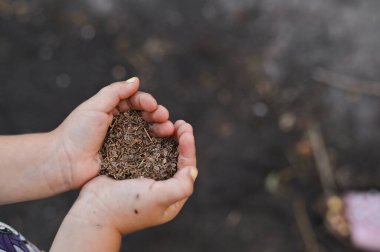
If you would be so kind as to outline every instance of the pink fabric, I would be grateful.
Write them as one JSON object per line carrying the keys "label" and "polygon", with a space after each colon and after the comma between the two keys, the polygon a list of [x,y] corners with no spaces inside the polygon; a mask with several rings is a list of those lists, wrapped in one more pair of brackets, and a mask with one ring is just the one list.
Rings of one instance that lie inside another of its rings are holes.
{"label": "pink fabric", "polygon": [[351,235],[352,243],[359,248],[364,249],[370,251],[380,251],[380,192],[351,192],[346,194],[344,199],[346,206],[346,216],[350,223],[351,227]]}

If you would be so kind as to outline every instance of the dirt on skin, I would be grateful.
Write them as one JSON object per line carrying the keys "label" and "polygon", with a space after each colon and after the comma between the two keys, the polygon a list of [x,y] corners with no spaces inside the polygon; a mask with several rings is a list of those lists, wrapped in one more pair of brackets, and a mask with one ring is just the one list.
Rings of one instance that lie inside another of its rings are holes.
{"label": "dirt on skin", "polygon": [[163,138],[155,137],[150,134],[150,125],[141,117],[141,112],[130,110],[127,112],[121,113],[115,117],[108,131],[104,142],[100,152],[102,156],[102,162],[100,174],[109,176],[117,180],[141,178],[148,178],[156,180],[165,180],[173,177],[177,170],[178,148],[177,140],[173,137]]}

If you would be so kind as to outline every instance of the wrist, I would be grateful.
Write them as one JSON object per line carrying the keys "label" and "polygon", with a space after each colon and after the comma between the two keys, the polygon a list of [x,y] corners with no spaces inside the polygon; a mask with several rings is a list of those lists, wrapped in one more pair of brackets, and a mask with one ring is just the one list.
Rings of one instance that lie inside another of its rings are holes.
{"label": "wrist", "polygon": [[122,237],[121,233],[115,228],[109,224],[103,212],[104,210],[94,206],[91,201],[96,199],[92,197],[84,197],[80,196],[74,204],[65,218],[54,240],[51,251],[67,251],[69,243],[69,251],[119,251]]}
{"label": "wrist", "polygon": [[99,197],[96,193],[92,192],[85,191],[83,188],[79,196],[70,210],[69,214],[73,217],[81,220],[89,225],[97,227],[104,227],[108,229],[112,229],[116,231],[120,234],[120,233],[117,229],[113,224],[111,218],[111,214],[108,209],[106,205]]}
{"label": "wrist", "polygon": [[71,168],[71,164],[63,146],[60,141],[59,134],[56,130],[43,134],[45,134],[45,140],[47,148],[47,153],[46,162],[41,167],[46,183],[49,187],[53,194],[61,193],[72,189],[71,174],[70,176]]}

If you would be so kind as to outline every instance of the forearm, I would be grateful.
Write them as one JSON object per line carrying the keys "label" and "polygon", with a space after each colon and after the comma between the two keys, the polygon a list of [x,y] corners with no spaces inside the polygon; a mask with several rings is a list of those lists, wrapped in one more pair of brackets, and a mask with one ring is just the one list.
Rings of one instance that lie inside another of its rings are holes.
{"label": "forearm", "polygon": [[50,133],[45,133],[10,136],[0,136],[0,204],[16,202],[46,197],[53,195],[66,189],[65,180],[66,175],[56,171],[64,171],[64,169],[51,169],[53,167],[69,165],[60,157],[60,150],[56,143],[54,131]]}
{"label": "forearm", "polygon": [[51,252],[70,251],[76,252],[77,251],[89,251],[93,252],[100,251],[119,251],[121,242],[121,236],[120,232],[107,223],[105,217],[99,217],[100,213],[98,209],[87,207],[91,204],[82,203],[77,201],[65,218],[55,238],[52,246],[50,250]]}

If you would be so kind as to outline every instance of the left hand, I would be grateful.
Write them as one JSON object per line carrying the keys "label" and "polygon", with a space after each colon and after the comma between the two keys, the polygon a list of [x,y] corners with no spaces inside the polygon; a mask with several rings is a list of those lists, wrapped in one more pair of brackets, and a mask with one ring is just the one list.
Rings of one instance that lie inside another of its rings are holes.
{"label": "left hand", "polygon": [[157,104],[157,102],[150,94],[138,91],[139,87],[139,82],[138,78],[133,78],[125,82],[117,82],[103,88],[97,94],[86,101],[75,109],[57,129],[52,132],[55,136],[57,143],[58,152],[64,165],[58,168],[54,173],[60,175],[65,189],[71,189],[80,187],[88,181],[98,175],[100,168],[100,157],[99,151],[115,114],[121,111],[125,111],[129,109],[141,110],[144,119],[149,122],[153,123],[152,128],[153,133],[160,137],[171,136],[174,132],[174,127],[173,123],[169,121],[169,111],[164,107]]}

